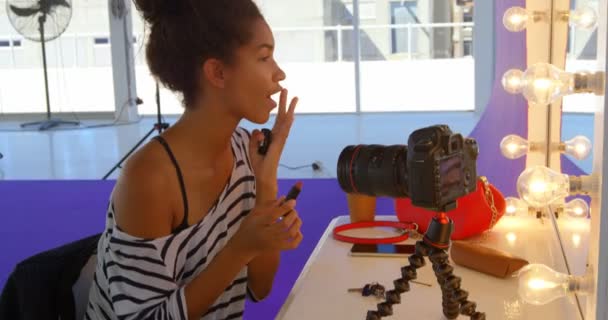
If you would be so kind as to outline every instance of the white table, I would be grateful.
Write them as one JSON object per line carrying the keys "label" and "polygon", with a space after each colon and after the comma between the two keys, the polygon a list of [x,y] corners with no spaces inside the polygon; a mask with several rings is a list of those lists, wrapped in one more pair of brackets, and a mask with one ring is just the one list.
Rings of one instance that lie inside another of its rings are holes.
{"label": "white table", "polygon": [[[350,257],[348,253],[352,245],[334,240],[331,233],[334,227],[349,221],[348,216],[340,216],[332,220],[307,262],[276,319],[294,320],[329,319],[364,319],[368,310],[376,310],[376,304],[382,302],[372,297],[363,297],[356,293],[347,293],[347,288],[361,287],[365,283],[376,281],[384,285],[387,290],[393,289],[393,280],[400,278],[400,268],[409,262],[404,258],[392,258]],[[517,278],[499,279],[451,263],[454,267],[454,274],[462,278],[462,288],[469,292],[469,299],[477,303],[477,310],[486,313],[487,319],[581,319],[575,298],[562,298],[543,306],[525,304],[518,296]],[[536,218],[503,217],[491,232],[479,240],[483,245],[506,251],[526,259],[531,263],[543,263],[560,272],[566,271],[562,252],[551,222],[547,220],[543,223]],[[418,270],[418,280],[433,285],[428,287],[411,283],[411,290],[401,295],[401,304],[393,305],[394,315],[382,319],[445,319],[442,313],[441,291],[431,267],[430,261],[426,258],[426,266]],[[561,234],[572,272],[579,273],[584,270],[588,235],[588,221],[573,222],[564,220],[559,222]],[[359,236],[373,236],[395,234],[391,229],[375,229],[353,230],[347,234]],[[395,216],[377,216],[383,220],[396,220]],[[403,243],[415,243],[412,238]],[[464,315],[457,319],[470,319]]]}

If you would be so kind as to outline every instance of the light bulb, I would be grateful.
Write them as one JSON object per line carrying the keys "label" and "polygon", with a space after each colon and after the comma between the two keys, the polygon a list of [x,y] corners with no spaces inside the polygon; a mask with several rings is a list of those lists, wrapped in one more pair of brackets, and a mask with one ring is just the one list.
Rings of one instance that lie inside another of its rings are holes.
{"label": "light bulb", "polygon": [[540,166],[534,166],[523,171],[518,178],[517,183],[517,189],[520,197],[535,208],[543,207],[558,199],[565,197],[570,194],[570,185],[569,176],[555,171],[546,167]]}
{"label": "light bulb", "polygon": [[503,19],[503,23],[507,30],[514,32],[518,32],[523,30],[527,27],[528,20],[532,18],[532,15],[525,9],[521,7],[511,7],[504,12]]}
{"label": "light bulb", "polygon": [[537,22],[548,16],[545,12],[539,11],[529,11],[524,8],[515,6],[517,7],[512,7],[506,10],[503,16],[503,24],[508,31],[515,32],[519,32],[525,29],[530,22]]}
{"label": "light bulb", "polygon": [[500,147],[502,153],[506,158],[513,159],[519,158],[527,153],[530,149],[530,145],[527,140],[526,140],[520,136],[516,135],[508,135],[501,140]]}
{"label": "light bulb", "polygon": [[508,92],[512,94],[522,93],[524,83],[523,78],[523,71],[516,69],[510,69],[503,75],[502,80],[502,84],[504,89]]}
{"label": "light bulb", "polygon": [[[503,16],[503,24],[508,31],[515,32],[520,32],[527,28],[528,24],[531,22],[538,22],[548,15],[541,11],[529,11],[524,8],[515,6],[506,10]],[[590,7],[583,7],[572,11],[564,11],[560,13],[563,21],[568,21],[570,25],[583,29],[593,29],[597,23],[597,11]]]}
{"label": "light bulb", "polygon": [[571,11],[569,14],[569,24],[581,29],[592,29],[596,26],[597,22],[597,15],[596,11],[592,8],[588,7],[584,7]]}
{"label": "light bulb", "polygon": [[565,204],[564,208],[564,212],[569,216],[575,218],[580,218],[587,217],[589,212],[589,206],[585,200],[578,198],[573,200],[572,200]]}
{"label": "light bulb", "polygon": [[592,145],[590,140],[584,136],[578,135],[571,139],[564,142],[560,149],[566,153],[571,155],[579,160],[585,159],[589,154],[591,150]]}
{"label": "light bulb", "polygon": [[581,237],[578,233],[574,233],[572,236],[572,243],[574,248],[579,248],[580,246],[581,241]]}
{"label": "light bulb", "polygon": [[574,92],[574,78],[571,74],[564,72],[552,65],[547,63],[537,63],[526,70],[523,75],[524,86],[522,91],[524,96],[530,102],[542,105],[550,104],[562,96]]}
{"label": "light bulb", "polygon": [[509,245],[514,246],[517,240],[517,235],[513,232],[508,232],[506,235],[506,239],[509,244]]}
{"label": "light bulb", "polygon": [[558,272],[542,264],[529,264],[518,271],[519,295],[525,302],[536,305],[542,305],[564,296],[569,293],[586,293],[586,279],[583,277],[572,276]]}
{"label": "light bulb", "polygon": [[[530,102],[535,104],[544,105],[550,104],[565,95],[575,93],[593,93],[597,95],[604,95],[604,88],[605,74],[601,71],[593,73],[584,71],[575,73],[571,73],[565,72],[550,64],[546,63],[536,63],[523,72],[520,81],[518,70],[514,69],[508,71],[503,77],[503,86],[505,90],[511,93],[517,93],[521,91],[525,98]],[[509,84],[510,78],[512,86]]]}
{"label": "light bulb", "polygon": [[527,216],[529,212],[529,208],[526,202],[520,199],[513,197],[508,197],[504,199],[506,203],[506,208],[505,213],[509,216]]}

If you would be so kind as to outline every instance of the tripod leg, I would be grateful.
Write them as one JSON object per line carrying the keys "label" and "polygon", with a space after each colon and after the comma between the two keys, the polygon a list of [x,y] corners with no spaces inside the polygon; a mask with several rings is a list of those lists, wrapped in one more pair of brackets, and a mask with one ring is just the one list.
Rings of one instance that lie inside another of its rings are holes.
{"label": "tripod leg", "polygon": [[392,305],[397,304],[401,302],[400,294],[410,290],[409,281],[417,279],[417,273],[416,269],[423,267],[425,264],[424,256],[428,255],[430,249],[428,245],[422,241],[418,241],[416,244],[415,253],[408,258],[410,264],[401,268],[402,277],[393,281],[395,288],[386,292],[386,301],[377,305],[377,311],[369,310],[366,319],[369,320],[379,320],[383,317],[392,315]]}
{"label": "tripod leg", "polygon": [[474,320],[485,320],[485,313],[477,312],[475,303],[467,300],[469,293],[460,288],[461,278],[453,275],[453,268],[449,263],[449,257],[446,251],[449,247],[451,235],[453,230],[453,222],[444,213],[440,213],[432,219],[422,241],[416,241],[415,253],[408,258],[410,264],[401,268],[402,277],[394,281],[395,289],[386,292],[386,301],[377,305],[377,311],[370,310],[367,314],[366,320],[379,320],[385,316],[393,315],[392,305],[401,302],[400,294],[409,291],[409,281],[417,278],[417,269],[425,265],[424,257],[428,256],[432,264],[435,275],[442,291],[442,300],[443,314],[449,319],[454,319],[458,317],[459,313],[469,316]]}
{"label": "tripod leg", "polygon": [[442,291],[442,303],[444,315],[449,319],[454,319],[458,317],[459,313],[470,317],[474,320],[485,320],[485,313],[475,311],[476,303],[468,300],[468,292],[461,288],[461,278],[453,274],[453,268],[449,263],[449,255],[442,249],[433,249],[429,257],[433,266],[434,271]]}
{"label": "tripod leg", "polygon": [[138,141],[136,145],[115,165],[102,179],[102,180],[106,180],[117,168],[121,166],[124,161],[145,141],[146,141],[151,134],[158,129],[154,126],[143,138]]}
{"label": "tripod leg", "polygon": [[119,168],[124,161],[155,131],[158,131],[158,134],[160,134],[169,127],[168,123],[161,122],[162,118],[161,116],[160,101],[159,86],[157,81],[156,84],[156,93],[157,115],[157,122],[141,140],[111,169],[102,179],[105,180],[118,168]]}

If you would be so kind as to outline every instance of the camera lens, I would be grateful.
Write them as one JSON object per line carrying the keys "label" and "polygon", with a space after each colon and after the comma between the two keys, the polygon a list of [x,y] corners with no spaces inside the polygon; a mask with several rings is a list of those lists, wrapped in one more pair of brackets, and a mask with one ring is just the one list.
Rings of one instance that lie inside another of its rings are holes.
{"label": "camera lens", "polygon": [[342,189],[348,193],[360,193],[375,196],[404,197],[408,197],[407,176],[407,146],[403,145],[392,145],[388,146],[380,145],[354,145],[345,147],[339,156],[337,169],[338,181]]}

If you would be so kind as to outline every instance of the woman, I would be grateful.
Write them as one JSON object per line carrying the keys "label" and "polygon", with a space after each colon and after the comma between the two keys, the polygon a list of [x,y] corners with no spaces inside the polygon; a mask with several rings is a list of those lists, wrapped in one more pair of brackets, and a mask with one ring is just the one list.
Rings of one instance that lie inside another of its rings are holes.
{"label": "woman", "polygon": [[[287,92],[278,83],[286,77],[273,58],[274,40],[271,31],[255,4],[250,0],[136,0],[136,6],[150,26],[147,59],[151,72],[162,84],[183,96],[184,114],[172,127],[137,151],[126,164],[111,196],[105,231],[98,245],[98,261],[87,312],[87,319],[236,319],[242,317],[245,295],[257,300],[269,295],[279,262],[279,251],[296,248],[302,240],[301,223],[293,200],[285,202],[277,198],[277,172],[278,162],[293,121],[297,97],[286,108]],[[264,135],[256,130],[251,133],[237,126],[242,118],[263,125],[277,104],[269,97],[279,91],[280,96],[276,121],[272,131],[273,139],[265,156],[258,154],[257,147]]]}

